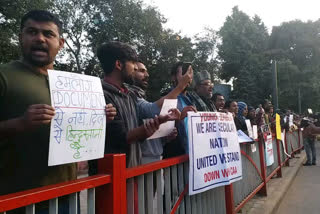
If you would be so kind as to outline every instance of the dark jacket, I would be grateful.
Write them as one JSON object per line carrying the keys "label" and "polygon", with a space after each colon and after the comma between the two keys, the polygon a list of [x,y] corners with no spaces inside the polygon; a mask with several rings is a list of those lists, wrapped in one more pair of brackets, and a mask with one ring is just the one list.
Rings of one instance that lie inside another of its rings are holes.
{"label": "dark jacket", "polygon": [[[126,159],[127,167],[132,167],[140,165],[141,157],[141,151],[140,144],[136,142],[129,144],[127,142],[127,137],[128,131],[138,127],[138,121],[136,107],[137,97],[133,92],[129,90],[128,93],[124,93],[114,86],[102,80],[102,85],[106,104],[110,103],[115,107],[117,111],[117,115],[115,116],[114,120],[107,122],[106,129],[106,133],[105,154],[112,153],[126,153]],[[96,164],[91,162],[90,166],[89,175],[96,174]]]}

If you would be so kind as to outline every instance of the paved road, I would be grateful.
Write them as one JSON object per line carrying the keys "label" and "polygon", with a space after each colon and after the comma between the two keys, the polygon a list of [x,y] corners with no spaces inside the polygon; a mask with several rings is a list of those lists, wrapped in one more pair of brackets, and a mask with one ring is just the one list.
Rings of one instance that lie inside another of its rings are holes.
{"label": "paved road", "polygon": [[282,201],[276,214],[320,214],[320,142],[316,142],[317,158],[317,166],[302,166],[299,171],[297,175],[289,189]]}

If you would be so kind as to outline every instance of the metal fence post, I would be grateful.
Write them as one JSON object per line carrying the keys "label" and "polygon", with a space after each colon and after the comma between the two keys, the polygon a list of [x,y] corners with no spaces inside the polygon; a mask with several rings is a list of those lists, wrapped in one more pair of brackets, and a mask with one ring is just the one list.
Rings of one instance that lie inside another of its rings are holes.
{"label": "metal fence post", "polygon": [[226,210],[226,214],[235,214],[234,195],[233,197],[233,186],[231,183],[230,185],[226,185],[225,188],[225,202]]}
{"label": "metal fence post", "polygon": [[107,213],[114,214],[127,214],[126,186],[126,158],[125,154],[108,154],[102,159],[98,160],[98,173],[111,174],[111,178],[112,182],[109,184],[96,188],[96,208],[97,214],[103,214]]}
{"label": "metal fence post", "polygon": [[[285,140],[284,138],[285,144],[285,148],[288,154],[290,155],[288,149],[287,135],[287,131],[285,131],[285,137],[284,135]],[[285,166],[287,166],[288,168],[289,164],[289,160],[287,160],[285,164]]]}
{"label": "metal fence post", "polygon": [[266,172],[266,168],[264,151],[264,147],[263,143],[264,145],[263,137],[260,137],[259,142],[259,150],[260,162],[261,174],[263,179],[264,185],[259,192],[262,195],[267,196],[267,185],[266,178],[267,180]]}
{"label": "metal fence post", "polygon": [[282,177],[282,166],[281,162],[280,147],[280,142],[277,138],[276,140],[277,150],[278,162],[278,166],[280,167],[278,171],[277,172],[277,177]]}
{"label": "metal fence post", "polygon": [[299,149],[297,151],[298,154],[301,153],[301,131],[299,127],[298,129],[298,147]]}

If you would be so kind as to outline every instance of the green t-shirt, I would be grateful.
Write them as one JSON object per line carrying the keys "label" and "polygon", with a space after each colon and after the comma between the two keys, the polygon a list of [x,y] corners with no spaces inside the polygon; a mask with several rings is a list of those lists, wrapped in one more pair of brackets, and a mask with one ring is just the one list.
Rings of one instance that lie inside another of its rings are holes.
{"label": "green t-shirt", "polygon": [[[48,166],[49,137],[50,124],[40,126],[33,130],[24,132],[0,141],[0,195],[6,194],[38,187],[76,179],[76,164],[68,164],[56,166]],[[31,68],[19,61],[13,62],[0,66],[0,121],[4,121],[22,116],[29,106],[35,104],[47,104],[51,105],[48,80],[47,76],[34,71]]]}

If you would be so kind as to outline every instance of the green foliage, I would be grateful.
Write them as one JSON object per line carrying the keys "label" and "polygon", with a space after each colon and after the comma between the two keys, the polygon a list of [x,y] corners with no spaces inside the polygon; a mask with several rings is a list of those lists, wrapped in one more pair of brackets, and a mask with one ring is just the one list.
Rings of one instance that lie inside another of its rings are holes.
{"label": "green foliage", "polygon": [[270,86],[271,82],[268,82],[270,75],[271,77],[270,66],[270,60],[266,53],[268,42],[268,35],[266,27],[258,16],[254,16],[252,19],[247,15],[234,6],[231,16],[228,16],[222,28],[220,29],[219,34],[221,38],[221,43],[218,47],[219,58],[222,64],[221,78],[228,81],[233,78],[233,86],[234,90],[232,94],[233,98],[244,101],[250,104],[255,105],[259,104],[262,100],[270,95],[271,90]]}
{"label": "green foliage", "polygon": [[274,59],[279,60],[278,72],[279,84],[279,103],[282,108],[290,108],[298,111],[298,91],[300,87],[302,102],[302,111],[304,111],[308,108],[313,108],[314,111],[319,111],[319,103],[318,105],[320,84],[319,85],[320,75],[319,71],[320,65],[319,59],[320,55],[320,40],[319,36],[320,32],[320,21],[310,22],[312,21],[304,22],[298,20],[283,23],[279,26],[273,28],[269,43],[270,53]]}
{"label": "green foliage", "polygon": [[34,9],[49,9],[51,5],[51,0],[14,0],[16,1],[8,0],[1,0],[0,9],[0,63],[4,63],[8,62],[13,59],[18,59],[19,55],[18,35],[20,30],[20,21],[23,15],[28,11]]}

